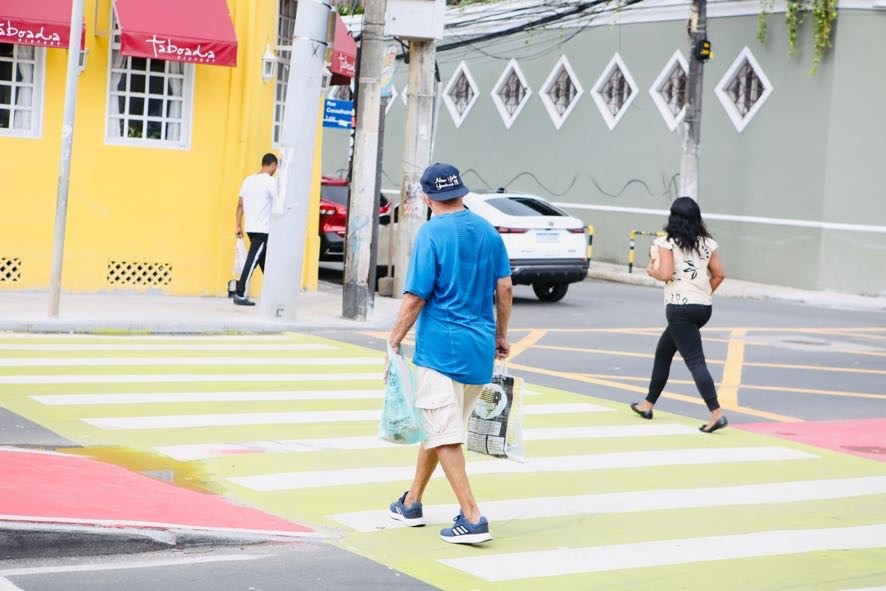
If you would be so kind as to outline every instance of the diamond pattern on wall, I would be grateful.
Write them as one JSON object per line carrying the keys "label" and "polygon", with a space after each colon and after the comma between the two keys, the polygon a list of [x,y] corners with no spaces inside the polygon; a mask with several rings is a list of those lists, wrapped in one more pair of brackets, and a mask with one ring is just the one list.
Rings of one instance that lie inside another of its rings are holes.
{"label": "diamond pattern on wall", "polygon": [[21,280],[22,270],[22,262],[20,258],[12,257],[0,257],[0,283],[7,283],[18,282]]}
{"label": "diamond pattern on wall", "polygon": [[135,286],[166,286],[172,281],[172,264],[157,262],[122,261],[108,261],[107,280],[110,285],[118,286],[122,285]]}
{"label": "diamond pattern on wall", "polygon": [[716,87],[715,93],[720,101],[737,130],[741,132],[758,112],[773,91],[773,87],[749,48],[745,47],[738,56]]}
{"label": "diamond pattern on wall", "polygon": [[630,105],[637,96],[638,88],[620,55],[616,53],[607,65],[591,90],[591,94],[609,129],[612,130],[626,113]]}
{"label": "diamond pattern on wall", "polygon": [[516,60],[512,59],[507,65],[492,90],[491,97],[507,129],[510,129],[522,110],[528,102],[532,92]]}
{"label": "diamond pattern on wall", "polygon": [[540,96],[543,103],[556,128],[560,129],[577,103],[583,91],[582,87],[575,73],[568,60],[564,54],[558,61],[541,87]]}
{"label": "diamond pattern on wall", "polygon": [[465,62],[462,60],[443,92],[443,99],[456,127],[460,127],[469,112],[479,98],[478,88]]}
{"label": "diamond pattern on wall", "polygon": [[674,131],[685,116],[688,63],[681,52],[677,50],[667,63],[649,90],[650,95],[670,130]]}

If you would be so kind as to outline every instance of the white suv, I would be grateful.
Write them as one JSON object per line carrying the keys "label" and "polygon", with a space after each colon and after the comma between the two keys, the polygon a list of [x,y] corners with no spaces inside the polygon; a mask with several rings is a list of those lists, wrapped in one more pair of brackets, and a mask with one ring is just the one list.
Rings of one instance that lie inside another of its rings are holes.
{"label": "white suv", "polygon": [[[512,268],[512,280],[514,284],[531,285],[537,297],[542,301],[555,302],[563,298],[567,292],[569,284],[584,280],[587,276],[589,262],[586,256],[587,248],[587,229],[580,219],[572,217],[539,196],[527,194],[503,193],[484,194],[470,193],[464,197],[465,206],[491,223],[499,232],[505,244]],[[378,264],[383,267],[389,259],[391,232],[396,233],[396,224],[391,224],[379,232]]]}

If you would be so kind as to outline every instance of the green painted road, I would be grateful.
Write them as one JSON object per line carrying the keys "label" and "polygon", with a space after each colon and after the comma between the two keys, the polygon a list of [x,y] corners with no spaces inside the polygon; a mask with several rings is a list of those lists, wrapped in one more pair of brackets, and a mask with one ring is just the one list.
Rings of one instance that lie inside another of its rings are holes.
{"label": "green painted road", "polygon": [[524,425],[526,464],[468,454],[468,471],[482,510],[490,519],[494,540],[479,547],[449,545],[438,539],[438,531],[459,511],[444,477],[434,478],[424,500],[429,526],[408,529],[387,517],[387,505],[408,487],[416,449],[383,444],[375,435],[381,406],[383,356],[374,350],[308,335],[254,336],[60,336],[0,334],[0,406],[83,447],[69,450],[165,477],[182,486],[209,491],[319,529],[334,544],[447,590],[502,589],[710,590],[723,589],[838,591],[886,587],[886,464],[733,429],[706,436],[697,432],[699,422],[657,411],[653,421],[642,420],[614,401],[526,384]]}

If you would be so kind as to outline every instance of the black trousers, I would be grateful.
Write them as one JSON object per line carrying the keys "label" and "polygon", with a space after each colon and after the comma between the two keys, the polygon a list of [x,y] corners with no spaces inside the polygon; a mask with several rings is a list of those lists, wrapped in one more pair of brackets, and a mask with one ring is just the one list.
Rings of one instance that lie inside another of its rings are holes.
{"label": "black trousers", "polygon": [[237,283],[236,296],[245,297],[248,292],[249,283],[256,266],[260,267],[263,274],[265,260],[266,248],[268,237],[268,233],[263,233],[247,232],[250,244],[246,260],[240,277]]}
{"label": "black trousers", "polygon": [[666,308],[667,327],[662,334],[657,345],[647,401],[656,403],[668,380],[673,357],[678,350],[692,375],[698,390],[710,411],[718,409],[719,405],[713,380],[706,365],[701,339],[700,330],[711,317],[712,309],[711,305],[688,304],[680,305],[668,304]]}

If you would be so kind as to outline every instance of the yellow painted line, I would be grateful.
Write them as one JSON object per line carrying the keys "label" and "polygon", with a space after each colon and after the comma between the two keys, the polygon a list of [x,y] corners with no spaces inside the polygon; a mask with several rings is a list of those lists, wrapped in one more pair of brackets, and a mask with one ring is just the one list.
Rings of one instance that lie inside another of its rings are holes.
{"label": "yellow painted line", "polygon": [[533,346],[544,337],[547,331],[541,330],[532,330],[524,337],[511,345],[510,354],[508,358],[509,362],[514,358]]}
{"label": "yellow painted line", "polygon": [[[645,396],[649,388],[620,383],[610,380],[593,378],[583,374],[555,371],[532,367],[520,364],[509,364],[509,369],[567,379],[638,393]],[[801,422],[798,418],[740,406],[730,410],[751,416],[782,422]],[[704,405],[703,400],[699,397],[690,396],[664,391],[661,396],[667,398],[698,405]]]}
{"label": "yellow painted line", "polygon": [[873,340],[886,340],[886,334],[881,335],[877,334],[862,334],[848,331],[844,332],[830,333],[836,335],[857,338]]}
{"label": "yellow painted line", "polygon": [[[650,359],[654,359],[654,354],[650,353],[641,353],[622,351],[611,349],[607,349],[585,348],[549,345],[539,345],[535,348],[541,349],[585,353],[632,357]],[[706,363],[722,365],[726,362],[721,360],[712,360],[708,359]],[[679,358],[678,354],[675,359]]]}
{"label": "yellow painted line", "polygon": [[808,394],[832,396],[858,398],[877,399],[886,400],[886,395],[869,393],[807,388],[802,388],[779,386],[759,386],[757,385],[751,386],[744,384],[741,388],[752,390],[792,393]]}
{"label": "yellow painted line", "polygon": [[746,362],[744,367],[756,367],[786,369],[793,369],[808,370],[828,372],[839,372],[878,375],[886,375],[886,370],[881,370],[837,367],[793,364],[784,364],[753,362]]}
{"label": "yellow painted line", "polygon": [[718,399],[722,407],[729,409],[738,408],[738,390],[741,384],[742,367],[743,367],[746,330],[741,329],[731,331],[722,378],[718,395]]}

